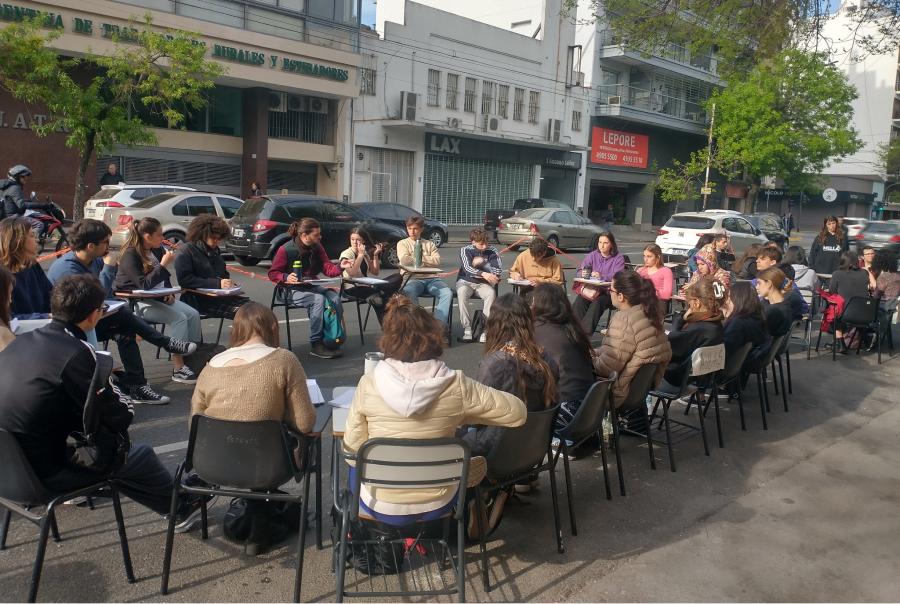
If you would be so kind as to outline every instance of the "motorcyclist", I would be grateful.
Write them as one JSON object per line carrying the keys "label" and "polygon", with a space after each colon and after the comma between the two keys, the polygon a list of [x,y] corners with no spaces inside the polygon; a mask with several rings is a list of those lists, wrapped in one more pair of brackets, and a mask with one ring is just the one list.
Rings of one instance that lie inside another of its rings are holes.
{"label": "motorcyclist", "polygon": [[0,209],[0,219],[15,216],[24,216],[31,224],[37,238],[43,237],[45,227],[43,222],[32,216],[26,215],[29,210],[47,212],[50,208],[49,204],[27,198],[24,193],[24,189],[30,179],[32,173],[28,167],[20,164],[9,169],[7,178],[0,182],[0,195],[2,195],[2,209]]}

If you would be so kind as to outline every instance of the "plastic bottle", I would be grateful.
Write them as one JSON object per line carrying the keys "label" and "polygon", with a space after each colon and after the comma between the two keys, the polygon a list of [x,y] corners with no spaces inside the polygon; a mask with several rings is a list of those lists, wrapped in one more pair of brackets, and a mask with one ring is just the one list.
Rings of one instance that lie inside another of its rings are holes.
{"label": "plastic bottle", "polygon": [[296,259],[293,263],[292,267],[293,273],[297,278],[298,282],[303,280],[302,269],[303,267],[301,259]]}
{"label": "plastic bottle", "polygon": [[415,243],[414,252],[414,265],[417,269],[422,266],[422,260],[423,254],[422,243],[421,239],[417,239]]}

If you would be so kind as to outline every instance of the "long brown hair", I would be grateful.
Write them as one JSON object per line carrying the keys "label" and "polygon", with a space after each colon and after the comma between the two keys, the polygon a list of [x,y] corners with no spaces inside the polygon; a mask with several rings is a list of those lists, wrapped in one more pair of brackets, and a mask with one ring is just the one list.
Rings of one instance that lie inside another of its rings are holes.
{"label": "long brown hair", "polygon": [[[698,300],[705,309],[713,316],[717,315],[721,316],[721,306],[724,301],[724,287],[710,276],[703,277],[686,289],[684,293],[686,302],[692,299]],[[717,290],[722,291],[722,296],[717,296]]]}
{"label": "long brown hair", "polygon": [[659,268],[665,267],[662,258],[662,251],[660,247],[654,243],[652,243],[645,246],[643,251],[648,251],[653,254],[656,259],[656,267]]}
{"label": "long brown hair", "polygon": [[276,316],[267,306],[254,302],[248,302],[240,307],[234,317],[229,345],[235,347],[243,345],[255,336],[260,337],[267,346],[277,349],[280,345],[278,322]]}
{"label": "long brown hair", "polygon": [[824,218],[822,228],[817,236],[817,239],[820,245],[825,243],[826,238],[829,234],[827,227],[827,222],[832,221],[836,222],[836,227],[834,235],[838,240],[838,242],[842,245],[844,237],[844,232],[836,216],[829,215]]}
{"label": "long brown hair", "polygon": [[[486,339],[485,354],[503,350],[517,359],[538,369],[544,377],[544,399],[546,408],[557,403],[557,383],[550,367],[542,356],[542,351],[534,339],[534,329],[532,313],[523,298],[517,294],[507,293],[497,299],[491,307],[491,313],[486,325]],[[524,399],[527,377],[525,371],[521,368],[518,377],[518,396]]]}
{"label": "long brown hair", "polygon": [[14,275],[6,268],[0,264],[0,322],[9,327],[11,322],[10,296],[11,297],[15,281]]}
{"label": "long brown hair", "polygon": [[143,272],[147,274],[153,269],[153,265],[150,260],[149,254],[143,247],[143,239],[144,235],[152,235],[161,229],[161,222],[155,218],[150,217],[146,217],[131,223],[129,228],[127,238],[121,249],[121,256],[130,249],[134,249],[141,260]]}
{"label": "long brown hair", "polygon": [[559,325],[564,328],[569,343],[574,346],[589,362],[592,356],[590,341],[581,324],[574,316],[572,308],[565,291],[556,284],[548,283],[543,283],[536,286],[532,293],[532,304],[531,309],[535,320]]}
{"label": "long brown hair", "polygon": [[25,258],[24,245],[32,231],[31,225],[26,219],[19,217],[11,217],[0,221],[0,263],[14,273],[18,273],[34,264],[34,259]]}
{"label": "long brown hair", "polygon": [[745,251],[732,265],[732,271],[736,274],[743,272],[746,268],[747,263],[751,258],[755,260],[763,247],[762,244],[754,243],[749,246]]}
{"label": "long brown hair", "polygon": [[395,295],[388,302],[383,321],[383,334],[379,341],[379,346],[385,357],[408,363],[437,359],[443,354],[443,324],[432,316],[429,312],[402,295]]}

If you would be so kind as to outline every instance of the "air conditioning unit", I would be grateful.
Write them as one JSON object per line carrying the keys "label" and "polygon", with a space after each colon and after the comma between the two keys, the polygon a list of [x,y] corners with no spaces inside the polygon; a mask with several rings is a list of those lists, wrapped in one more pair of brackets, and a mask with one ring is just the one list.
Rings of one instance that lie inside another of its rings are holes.
{"label": "air conditioning unit", "polygon": [[559,142],[561,134],[561,120],[551,118],[548,122],[547,140],[551,142]]}
{"label": "air conditioning unit", "polygon": [[328,112],[328,100],[326,99],[314,97],[308,97],[308,111],[312,113],[327,114]]}
{"label": "air conditioning unit", "polygon": [[460,127],[461,123],[460,118],[456,117],[448,117],[447,120],[447,126],[453,129],[457,129]]}
{"label": "air conditioning unit", "polygon": [[409,91],[402,91],[401,96],[400,119],[406,121],[416,121],[417,99],[418,94]]}
{"label": "air conditioning unit", "polygon": [[288,105],[287,99],[288,95],[282,92],[270,92],[268,102],[270,111],[281,112],[286,112]]}
{"label": "air conditioning unit", "polygon": [[621,105],[621,97],[619,96],[609,96],[607,100],[607,104],[610,105]]}
{"label": "air conditioning unit", "polygon": [[287,106],[289,110],[299,112],[307,112],[309,106],[308,97],[296,95],[288,95]]}
{"label": "air conditioning unit", "polygon": [[483,124],[483,130],[486,132],[500,132],[502,122],[500,117],[496,115],[486,114],[482,114]]}

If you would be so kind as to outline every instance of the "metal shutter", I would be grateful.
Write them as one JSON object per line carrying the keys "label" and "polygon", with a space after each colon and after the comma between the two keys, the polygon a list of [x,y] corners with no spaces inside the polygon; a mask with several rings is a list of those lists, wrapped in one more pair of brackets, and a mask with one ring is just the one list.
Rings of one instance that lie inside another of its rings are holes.
{"label": "metal shutter", "polygon": [[414,162],[414,152],[407,151],[358,146],[356,150],[358,156],[362,154],[362,159],[357,161],[354,178],[356,185],[354,192],[354,201],[358,203],[363,202],[389,202],[411,205],[413,200]]}

